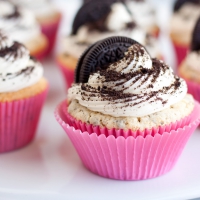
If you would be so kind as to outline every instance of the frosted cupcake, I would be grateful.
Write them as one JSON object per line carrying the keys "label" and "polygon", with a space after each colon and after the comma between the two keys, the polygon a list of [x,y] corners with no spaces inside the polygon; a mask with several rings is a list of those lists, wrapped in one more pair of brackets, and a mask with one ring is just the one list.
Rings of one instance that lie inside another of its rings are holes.
{"label": "frosted cupcake", "polygon": [[144,47],[130,38],[120,37],[111,37],[98,42],[92,46],[81,56],[76,69],[75,83],[68,91],[68,99],[61,103],[58,107],[55,114],[58,121],[64,129],[72,142],[85,166],[92,172],[105,177],[124,180],[138,180],[151,178],[159,176],[167,172],[172,169],[181,153],[189,137],[197,126],[200,119],[200,105],[194,101],[192,96],[187,93],[187,87],[185,81],[174,74],[171,68],[162,61],[155,58],[151,58]]}
{"label": "frosted cupcake", "polygon": [[40,25],[42,32],[47,38],[49,42],[49,45],[46,54],[52,53],[51,52],[55,43],[58,30],[61,19],[61,14],[59,10],[48,0],[12,0],[13,2],[14,3],[27,9],[32,11],[36,17],[37,20]]}
{"label": "frosted cupcake", "polygon": [[110,36],[115,36],[119,35],[124,36],[128,36],[132,38],[137,40],[144,45],[153,57],[160,56],[161,55],[156,38],[150,35],[144,30],[134,21],[132,16],[123,3],[117,2],[105,2],[107,1],[100,2],[94,1],[90,1],[82,6],[79,10],[74,20],[72,30],[72,34],[64,39],[64,50],[58,57],[58,63],[62,71],[66,81],[67,86],[70,86],[74,79],[74,70],[79,57],[83,53],[86,48],[95,42]]}
{"label": "frosted cupcake", "polygon": [[200,102],[200,19],[199,17],[195,26],[192,36],[192,41],[190,46],[190,50],[185,58],[180,65],[179,69],[179,73],[181,77],[183,77],[186,81],[188,86],[188,90],[194,97],[194,98]]}
{"label": "frosted cupcake", "polygon": [[0,152],[4,152],[14,150],[22,147],[26,145],[31,142],[35,134],[36,129],[41,109],[43,105],[46,95],[48,86],[47,81],[43,77],[43,69],[40,63],[31,57],[28,50],[22,44],[11,39],[0,30],[0,109],[1,113],[0,120]]}
{"label": "frosted cupcake", "polygon": [[45,36],[41,33],[39,25],[36,20],[33,14],[29,11],[15,5],[8,1],[0,0],[0,29],[4,29],[4,30],[12,39],[22,43],[27,47],[30,52],[31,55],[39,59],[42,59],[46,51],[48,46],[48,42],[46,36]]}
{"label": "frosted cupcake", "polygon": [[192,32],[196,23],[197,20],[200,15],[200,1],[196,0],[177,0],[174,6],[174,11],[170,24],[170,34],[175,50],[177,58],[177,66],[179,66],[181,62],[182,62],[186,55],[190,45],[192,36]]}

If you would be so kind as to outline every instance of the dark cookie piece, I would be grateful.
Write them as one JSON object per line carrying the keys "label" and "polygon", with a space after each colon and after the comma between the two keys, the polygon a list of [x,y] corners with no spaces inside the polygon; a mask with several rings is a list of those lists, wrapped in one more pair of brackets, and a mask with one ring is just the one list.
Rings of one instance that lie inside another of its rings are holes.
{"label": "dark cookie piece", "polygon": [[23,44],[20,43],[15,41],[12,45],[13,46],[7,47],[7,46],[4,48],[0,49],[0,57],[7,59],[11,58],[9,57],[14,57],[14,59],[21,58],[24,54],[22,47],[24,47],[25,48]]}
{"label": "dark cookie piece", "polygon": [[109,14],[111,10],[111,6],[112,2],[106,1],[105,0],[101,1],[100,1],[93,0],[89,1],[83,5],[82,6],[77,13],[74,20],[72,27],[72,34],[76,34],[79,28],[83,25],[96,22],[104,18]]}
{"label": "dark cookie piece", "polygon": [[76,83],[84,83],[88,82],[88,77],[89,79],[90,74],[98,70],[99,69],[105,69],[108,65],[117,61],[123,58],[124,54],[131,45],[138,43],[134,40],[126,37],[117,36],[115,37],[110,37],[100,41],[94,44],[86,50],[80,58],[76,67],[75,80]]}
{"label": "dark cookie piece", "polygon": [[8,19],[19,18],[21,15],[17,6],[15,5],[13,5],[14,9],[13,13],[9,14],[4,16],[4,18]]}
{"label": "dark cookie piece", "polygon": [[193,32],[192,36],[191,47],[190,46],[191,51],[199,51],[200,49],[200,16],[199,19],[198,19],[194,29]]}
{"label": "dark cookie piece", "polygon": [[174,5],[174,12],[178,11],[185,3],[190,3],[198,5],[200,5],[200,0],[177,0]]}

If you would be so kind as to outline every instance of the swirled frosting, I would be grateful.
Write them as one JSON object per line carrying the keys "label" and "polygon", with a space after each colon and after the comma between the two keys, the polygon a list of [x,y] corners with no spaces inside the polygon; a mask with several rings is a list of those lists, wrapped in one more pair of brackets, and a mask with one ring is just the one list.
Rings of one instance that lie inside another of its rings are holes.
{"label": "swirled frosting", "polygon": [[69,100],[77,99],[80,105],[87,107],[90,110],[98,112],[116,117],[123,116],[142,117],[162,110],[169,107],[183,99],[187,92],[187,87],[185,81],[175,75],[170,67],[158,59],[152,59],[143,47],[139,44],[135,44],[129,48],[128,51],[124,53],[124,58],[108,66],[107,69],[102,69],[90,75],[88,83],[75,84],[69,89],[68,94]]}
{"label": "swirled frosting", "polygon": [[17,91],[24,88],[32,85],[36,83],[42,78],[43,74],[43,69],[40,63],[31,58],[28,50],[22,44],[15,41],[14,41],[7,36],[0,29],[0,92],[10,92]]}
{"label": "swirled frosting", "polygon": [[112,5],[110,14],[106,18],[106,19],[102,24],[104,31],[96,29],[96,26],[88,25],[84,25],[80,27],[76,35],[69,36],[64,39],[64,52],[78,59],[86,48],[95,42],[102,39],[113,36],[122,36],[129,37],[136,40],[142,44],[146,47],[153,57],[156,57],[159,53],[159,49],[158,44],[155,38],[149,35],[135,23],[131,15],[127,10],[125,6],[121,3],[114,3]]}
{"label": "swirled frosting", "polygon": [[55,8],[52,3],[48,0],[12,0],[12,2],[20,6],[22,6],[27,9],[31,10],[37,17],[41,17],[45,16],[50,15],[54,12],[55,12]]}
{"label": "swirled frosting", "polygon": [[24,44],[28,42],[39,35],[40,33],[40,29],[33,14],[29,11],[15,5],[8,1],[2,0],[0,0],[0,29],[3,29],[9,37],[10,37],[14,40],[21,42]]}

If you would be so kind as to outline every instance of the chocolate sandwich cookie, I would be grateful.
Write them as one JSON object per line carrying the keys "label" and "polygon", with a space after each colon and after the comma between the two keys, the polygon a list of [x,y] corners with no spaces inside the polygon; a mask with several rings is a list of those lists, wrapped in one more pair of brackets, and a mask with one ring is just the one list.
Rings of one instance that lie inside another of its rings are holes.
{"label": "chocolate sandwich cookie", "polygon": [[193,32],[191,45],[190,49],[191,47],[191,51],[199,51],[200,49],[200,16],[199,19],[198,19],[194,29]]}
{"label": "chocolate sandwich cookie", "polygon": [[76,34],[79,28],[83,25],[92,23],[97,22],[96,25],[99,26],[101,25],[100,20],[106,18],[106,16],[110,13],[111,9],[111,2],[107,1],[90,1],[86,3],[80,8],[75,17],[74,20],[72,27],[72,34]]}
{"label": "chocolate sandwich cookie", "polygon": [[[107,29],[105,25],[105,22],[107,17],[111,11],[111,7],[113,3],[119,2],[123,3],[123,1],[119,0],[104,0],[100,1],[96,0],[88,0],[79,10],[76,15],[73,22],[72,29],[72,35],[75,35],[80,27],[87,24],[90,28],[91,29],[93,29],[101,31],[107,31]],[[125,4],[124,5],[129,13],[131,14],[131,13],[128,9]]]}
{"label": "chocolate sandwich cookie", "polygon": [[134,40],[133,39],[119,36],[114,36],[116,37],[110,37],[100,41],[94,44],[86,50],[80,58],[76,67],[75,78],[75,83],[84,83],[88,82],[88,77],[89,79],[90,74],[98,70],[99,69],[105,68],[110,64],[115,62],[123,58],[124,54],[130,46],[136,43],[140,44]]}
{"label": "chocolate sandwich cookie", "polygon": [[185,3],[190,3],[200,5],[200,0],[177,0],[174,5],[174,12],[178,11]]}

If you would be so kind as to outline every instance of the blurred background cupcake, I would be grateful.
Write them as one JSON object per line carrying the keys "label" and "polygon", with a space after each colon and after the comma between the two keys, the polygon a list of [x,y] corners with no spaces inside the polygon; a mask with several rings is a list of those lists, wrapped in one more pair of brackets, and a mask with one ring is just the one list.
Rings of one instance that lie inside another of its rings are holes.
{"label": "blurred background cupcake", "polygon": [[13,2],[14,3],[27,9],[32,11],[34,14],[41,28],[42,33],[46,36],[49,42],[48,48],[46,52],[47,55],[50,54],[53,49],[55,43],[58,30],[61,19],[61,13],[51,1],[47,0],[12,0]]}
{"label": "blurred background cupcake", "polygon": [[0,74],[1,72],[0,81],[0,109],[1,113],[0,118],[0,152],[4,152],[14,150],[24,146],[31,142],[34,137],[38,122],[40,114],[47,92],[48,84],[45,78],[43,78],[43,69],[41,64],[32,57],[30,56],[29,52],[24,45],[18,42],[14,41],[0,29]]}
{"label": "blurred background cupcake", "polygon": [[69,87],[73,81],[74,77],[74,70],[77,63],[79,56],[84,52],[86,48],[97,41],[105,38],[111,36],[128,36],[138,41],[145,46],[150,53],[152,57],[161,57],[161,53],[159,47],[157,39],[144,30],[140,25],[134,18],[123,2],[113,1],[93,1],[91,0],[83,5],[78,11],[74,19],[72,29],[72,34],[64,38],[63,47],[63,52],[59,54],[57,60],[66,81],[66,85]]}
{"label": "blurred background cupcake", "polygon": [[186,81],[188,86],[188,90],[194,97],[194,98],[200,102],[200,16],[195,26],[192,36],[192,41],[190,46],[190,50],[187,55],[182,62],[178,70],[181,77],[183,77]]}
{"label": "blurred background cupcake", "polygon": [[30,54],[38,59],[42,59],[44,56],[48,47],[48,41],[45,35],[41,33],[41,31],[39,25],[36,20],[34,14],[30,11],[16,5],[10,2],[11,1],[0,0],[0,28],[4,30],[8,36],[12,38],[12,39],[22,43],[27,47],[30,52]]}
{"label": "blurred background cupcake", "polygon": [[173,13],[172,18],[170,24],[170,33],[171,39],[173,43],[176,54],[177,60],[177,66],[179,66],[181,62],[185,57],[189,48],[191,40],[193,30],[197,20],[200,15],[200,1],[198,0],[177,0],[174,5]]}

